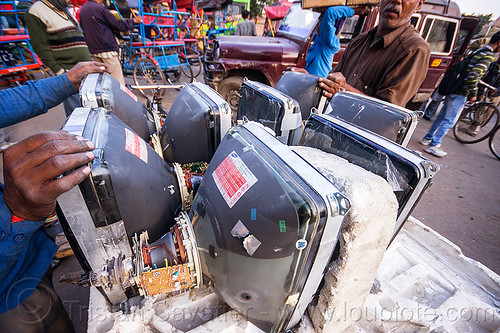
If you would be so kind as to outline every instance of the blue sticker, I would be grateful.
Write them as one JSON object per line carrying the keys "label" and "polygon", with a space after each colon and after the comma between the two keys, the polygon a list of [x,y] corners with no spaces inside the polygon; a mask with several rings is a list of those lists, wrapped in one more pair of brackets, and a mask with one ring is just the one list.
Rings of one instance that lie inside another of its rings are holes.
{"label": "blue sticker", "polygon": [[254,208],[252,209],[251,210],[251,220],[256,220],[256,209]]}
{"label": "blue sticker", "polygon": [[302,250],[306,248],[308,243],[307,242],[305,239],[298,239],[296,243],[296,247],[298,250]]}

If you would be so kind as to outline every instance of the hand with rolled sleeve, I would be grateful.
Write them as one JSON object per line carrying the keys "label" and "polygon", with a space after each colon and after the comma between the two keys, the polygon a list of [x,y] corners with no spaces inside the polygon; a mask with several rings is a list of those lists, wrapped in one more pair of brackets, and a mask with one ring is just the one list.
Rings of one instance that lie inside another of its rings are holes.
{"label": "hand with rolled sleeve", "polygon": [[90,167],[85,165],[94,159],[92,151],[94,147],[93,143],[75,135],[62,131],[58,132],[45,132],[34,135],[5,150],[3,155],[4,179],[4,200],[13,215],[17,218],[32,221],[43,220],[55,211],[56,200],[58,196],[74,187],[86,178],[90,173]]}
{"label": "hand with rolled sleeve", "polygon": [[87,62],[80,62],[76,64],[73,68],[66,73],[70,81],[72,82],[76,89],[78,89],[80,85],[82,80],[89,74],[94,73],[101,73],[105,72],[110,73],[110,72],[106,64],[100,62],[92,61]]}
{"label": "hand with rolled sleeve", "polygon": [[363,94],[362,92],[348,84],[343,74],[339,72],[330,72],[326,78],[321,77],[318,79],[319,85],[323,90],[323,95],[329,98],[333,97],[336,93],[343,90],[348,91],[355,92],[359,94]]}

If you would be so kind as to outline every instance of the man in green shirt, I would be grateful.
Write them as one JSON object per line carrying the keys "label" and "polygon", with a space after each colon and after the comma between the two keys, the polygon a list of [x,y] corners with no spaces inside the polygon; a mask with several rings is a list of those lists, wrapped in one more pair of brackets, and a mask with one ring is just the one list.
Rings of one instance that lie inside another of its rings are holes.
{"label": "man in green shirt", "polygon": [[[30,36],[31,43],[35,52],[46,66],[47,66],[53,71],[55,75],[61,75],[78,63],[91,60],[90,54],[82,32],[76,20],[67,10],[68,3],[64,0],[41,0],[34,3],[29,9],[25,17],[26,23]],[[74,108],[81,106],[77,93],[64,101],[66,115],[70,115]]]}

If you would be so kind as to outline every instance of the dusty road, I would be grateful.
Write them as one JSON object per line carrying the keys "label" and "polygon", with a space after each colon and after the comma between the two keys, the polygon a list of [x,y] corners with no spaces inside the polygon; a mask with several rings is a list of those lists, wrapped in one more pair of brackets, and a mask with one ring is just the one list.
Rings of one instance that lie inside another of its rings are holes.
{"label": "dusty road", "polygon": [[[470,145],[463,145],[454,140],[451,133],[444,139],[443,149],[449,152],[448,156],[442,159],[426,155],[441,165],[441,170],[434,179],[434,184],[424,195],[412,215],[420,220],[459,246],[466,255],[479,261],[497,273],[500,273],[500,224],[500,161],[495,159],[488,150],[486,142]],[[70,258],[63,261],[57,268],[54,274],[54,283],[73,321],[78,332],[86,332],[88,290],[77,286],[57,283],[59,276],[65,272],[80,270],[75,258]],[[14,142],[33,134],[44,130],[56,130],[60,128],[65,119],[62,105],[52,109],[46,114],[17,125],[9,127],[5,131]],[[424,148],[417,143],[422,138],[431,123],[423,120],[419,124],[408,148],[420,151]],[[164,104],[168,109],[176,95],[176,91],[167,93]]]}

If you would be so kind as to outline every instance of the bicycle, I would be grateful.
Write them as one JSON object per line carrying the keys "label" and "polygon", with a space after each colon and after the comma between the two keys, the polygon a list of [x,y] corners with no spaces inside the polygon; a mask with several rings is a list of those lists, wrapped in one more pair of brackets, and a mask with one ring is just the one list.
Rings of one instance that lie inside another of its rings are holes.
{"label": "bicycle", "polygon": [[490,135],[489,140],[489,146],[490,150],[495,157],[500,160],[500,125],[494,129]]}
{"label": "bicycle", "polygon": [[[159,11],[155,13],[149,4],[144,8],[144,0],[138,0],[138,14],[132,14],[141,16],[142,22],[138,24],[138,33],[132,32],[123,38],[125,42],[120,46],[120,61],[125,75],[132,73],[135,86],[162,86],[184,81],[193,82],[194,78],[190,60],[187,56],[185,42],[178,38],[178,28],[182,27],[189,14],[177,11],[174,3],[174,11]],[[151,89],[138,89],[145,98],[153,97]],[[116,2],[112,0],[112,3],[119,13]],[[164,89],[160,89],[160,95],[164,94]]]}
{"label": "bicycle", "polygon": [[480,80],[479,83],[485,87],[484,92],[480,96],[479,101],[470,104],[465,107],[453,129],[453,133],[457,141],[466,144],[478,143],[488,138],[500,123],[500,112],[498,109],[490,99],[490,94],[496,90],[496,88]]}

